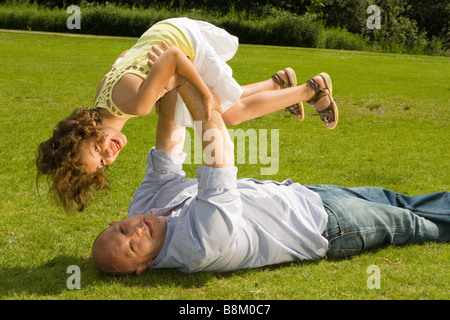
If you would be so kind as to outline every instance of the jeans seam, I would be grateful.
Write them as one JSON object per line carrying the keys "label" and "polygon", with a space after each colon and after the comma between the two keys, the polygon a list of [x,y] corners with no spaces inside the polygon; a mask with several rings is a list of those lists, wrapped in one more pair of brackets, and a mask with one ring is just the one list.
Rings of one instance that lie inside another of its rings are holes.
{"label": "jeans seam", "polygon": [[[328,205],[324,203],[323,204],[328,214],[332,214],[335,218],[337,222],[337,226],[339,231],[339,235],[337,238],[341,236],[345,233],[343,229],[342,224],[338,215],[333,208],[332,208]],[[328,228],[326,228],[325,233],[326,238],[329,240],[330,235],[328,233]]]}

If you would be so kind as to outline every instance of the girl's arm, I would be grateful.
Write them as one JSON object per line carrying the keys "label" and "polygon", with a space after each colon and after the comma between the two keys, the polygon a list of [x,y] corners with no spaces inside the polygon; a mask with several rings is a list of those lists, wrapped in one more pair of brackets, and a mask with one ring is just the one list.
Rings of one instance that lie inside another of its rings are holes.
{"label": "girl's arm", "polygon": [[142,84],[138,91],[130,102],[133,106],[136,115],[144,115],[149,113],[155,103],[160,97],[161,92],[164,90],[166,85],[174,74],[176,74],[186,79],[198,91],[202,98],[206,111],[206,118],[209,122],[211,115],[211,110],[214,103],[214,99],[209,89],[193,65],[180,49],[176,47],[170,47],[162,54],[158,58],[154,63],[152,61],[150,72],[147,78]]}

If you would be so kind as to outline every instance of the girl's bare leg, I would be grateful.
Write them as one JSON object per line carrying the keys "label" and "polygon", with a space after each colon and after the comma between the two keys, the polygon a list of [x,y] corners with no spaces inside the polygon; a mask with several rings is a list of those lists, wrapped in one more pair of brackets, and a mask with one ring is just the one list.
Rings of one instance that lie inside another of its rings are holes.
{"label": "girl's bare leg", "polygon": [[[258,93],[265,91],[275,90],[279,90],[281,89],[279,85],[271,78],[266,80],[259,82],[243,86],[242,85],[243,90],[243,94],[241,95],[241,99],[245,98]],[[289,83],[289,79],[285,72],[286,71],[278,71],[277,73],[285,82]]]}
{"label": "girl's bare leg", "polygon": [[[236,125],[245,121],[257,118],[259,117],[287,107],[302,101],[307,101],[314,96],[315,92],[309,85],[304,84],[299,86],[288,88],[281,90],[272,90],[259,92],[242,98],[235,104],[228,109],[222,116],[226,124],[231,125]],[[321,111],[327,108],[330,103],[330,99],[328,97],[324,97],[317,102],[314,106],[316,110]],[[325,85],[323,79],[319,76],[313,77],[322,87]]]}

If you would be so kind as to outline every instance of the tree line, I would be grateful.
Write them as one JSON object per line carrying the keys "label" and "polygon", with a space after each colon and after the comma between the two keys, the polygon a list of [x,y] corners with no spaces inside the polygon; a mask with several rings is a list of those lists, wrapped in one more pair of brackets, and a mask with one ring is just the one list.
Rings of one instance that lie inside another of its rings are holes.
{"label": "tree line", "polygon": [[[109,1],[89,0],[4,0],[9,4],[35,4],[48,8],[65,8],[70,5],[77,5],[84,7],[107,4],[136,10],[156,8],[181,12],[208,12],[209,16],[217,19],[221,16],[236,14],[241,18],[251,20],[266,19],[292,19],[292,15],[306,17],[305,21],[312,21],[328,28],[344,30],[354,34],[360,35],[367,39],[371,45],[387,48],[392,52],[396,51],[395,46],[399,46],[398,52],[402,52],[404,48],[412,52],[416,48],[423,48],[427,47],[429,52],[450,55],[450,2],[439,0],[113,0]],[[368,28],[368,21],[374,14],[378,14],[378,28]],[[370,6],[378,8],[378,12],[368,12]]]}

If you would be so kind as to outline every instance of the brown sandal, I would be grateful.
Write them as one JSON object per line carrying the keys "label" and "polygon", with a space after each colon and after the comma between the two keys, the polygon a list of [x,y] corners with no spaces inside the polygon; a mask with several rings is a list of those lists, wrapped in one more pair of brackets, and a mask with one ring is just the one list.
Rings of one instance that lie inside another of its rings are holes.
{"label": "brown sandal", "polygon": [[[285,81],[276,73],[272,76],[272,79],[279,85],[281,89],[284,89],[289,87],[293,87],[297,86],[297,80],[296,75],[293,69],[289,67],[284,69],[284,71],[287,75],[289,80],[289,84]],[[285,110],[296,116],[301,121],[305,120],[304,119],[304,110],[302,102],[298,103],[285,108]]]}
{"label": "brown sandal", "polygon": [[316,104],[322,97],[328,96],[330,100],[330,105],[324,110],[318,112],[322,120],[329,130],[336,128],[338,120],[338,111],[337,106],[335,102],[332,97],[332,85],[330,76],[326,73],[320,73],[319,76],[323,79],[325,84],[325,88],[320,87],[320,86],[314,78],[309,79],[306,83],[315,91],[315,95],[307,102],[312,105]]}

